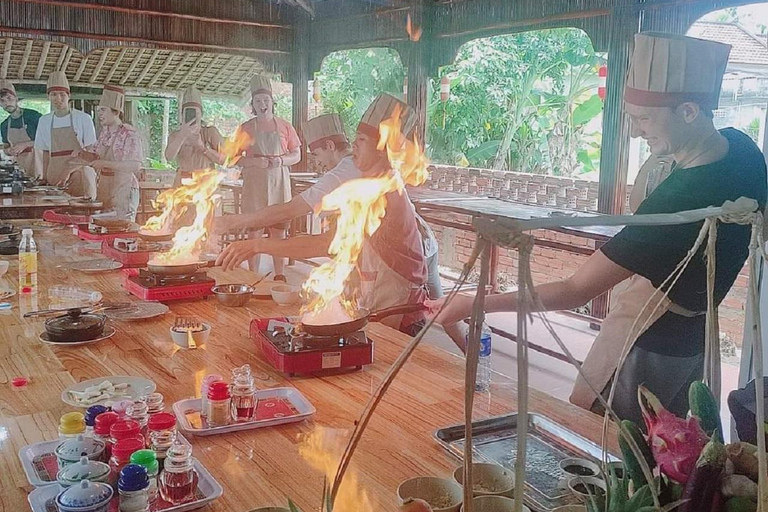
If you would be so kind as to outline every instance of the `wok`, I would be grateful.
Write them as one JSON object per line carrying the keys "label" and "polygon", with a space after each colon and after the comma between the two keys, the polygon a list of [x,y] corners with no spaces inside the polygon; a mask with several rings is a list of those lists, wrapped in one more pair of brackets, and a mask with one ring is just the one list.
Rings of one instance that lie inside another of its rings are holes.
{"label": "wok", "polygon": [[147,267],[150,272],[160,275],[171,276],[191,275],[201,269],[214,266],[215,261],[204,261],[190,264],[168,264],[148,263]]}
{"label": "wok", "polygon": [[104,314],[83,313],[82,310],[75,308],[62,317],[52,318],[45,321],[45,329],[51,341],[62,342],[75,342],[86,341],[98,338],[103,333],[107,318]]}
{"label": "wok", "polygon": [[152,231],[143,229],[139,229],[138,233],[138,237],[146,241],[155,242],[161,242],[168,241],[172,240],[175,234],[174,232],[156,231]]}
{"label": "wok", "polygon": [[422,304],[415,305],[404,305],[396,306],[373,312],[363,308],[359,310],[356,319],[335,324],[317,325],[301,323],[299,326],[299,330],[314,336],[334,336],[347,334],[358,331],[365,327],[370,322],[378,322],[387,317],[395,315],[407,314],[419,312],[425,310],[426,306]]}

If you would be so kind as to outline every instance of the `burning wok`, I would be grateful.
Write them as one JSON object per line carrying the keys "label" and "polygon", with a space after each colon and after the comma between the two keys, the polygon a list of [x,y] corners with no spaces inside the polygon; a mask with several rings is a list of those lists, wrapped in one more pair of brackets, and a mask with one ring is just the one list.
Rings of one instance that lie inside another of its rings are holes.
{"label": "burning wok", "polygon": [[313,324],[301,323],[297,328],[298,330],[314,336],[332,336],[343,335],[358,331],[365,327],[370,322],[378,322],[387,317],[395,315],[409,314],[419,312],[425,310],[426,306],[422,304],[414,305],[401,305],[388,308],[371,313],[368,309],[362,308],[358,311],[355,319],[343,322],[332,324]]}

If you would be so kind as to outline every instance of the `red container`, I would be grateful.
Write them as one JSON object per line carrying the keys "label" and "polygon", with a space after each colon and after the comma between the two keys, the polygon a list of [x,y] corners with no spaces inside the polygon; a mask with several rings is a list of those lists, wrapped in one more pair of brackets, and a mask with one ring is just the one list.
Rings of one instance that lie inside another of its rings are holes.
{"label": "red container", "polygon": [[114,441],[111,436],[110,428],[113,424],[119,421],[119,414],[110,411],[99,414],[94,421],[94,437],[101,439],[105,442],[105,460],[108,461],[111,456],[111,451]]}
{"label": "red container", "polygon": [[174,414],[166,412],[159,412],[150,416],[147,427],[148,432],[169,430],[176,431],[176,418]]}
{"label": "red container", "polygon": [[123,467],[129,464],[131,455],[135,452],[144,448],[144,444],[143,439],[135,438],[126,438],[116,442],[112,448],[112,455],[109,460],[110,472],[110,483],[115,484]]}
{"label": "red container", "polygon": [[141,428],[138,422],[131,420],[121,420],[123,421],[118,421],[113,424],[110,429],[110,434],[115,444],[115,448],[117,443],[122,440],[131,439],[138,439],[142,444],[146,441],[141,433]]}
{"label": "red container", "polygon": [[208,391],[208,400],[225,400],[230,398],[229,386],[226,382],[220,381],[210,383]]}

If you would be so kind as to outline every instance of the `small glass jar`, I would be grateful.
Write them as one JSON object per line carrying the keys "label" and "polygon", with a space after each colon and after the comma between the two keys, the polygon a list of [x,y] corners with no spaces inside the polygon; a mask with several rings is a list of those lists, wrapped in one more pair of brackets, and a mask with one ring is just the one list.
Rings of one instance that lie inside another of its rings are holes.
{"label": "small glass jar", "polygon": [[202,418],[206,419],[207,409],[207,397],[209,389],[211,383],[221,381],[223,381],[223,377],[218,374],[210,374],[203,377],[201,384],[201,405],[200,414]]}
{"label": "small glass jar", "polygon": [[102,405],[94,405],[87,408],[84,419],[86,427],[85,434],[88,435],[93,435],[94,431],[95,419],[100,414],[107,412],[107,408]]}
{"label": "small glass jar", "polygon": [[110,484],[115,486],[120,476],[121,470],[130,463],[130,458],[133,453],[144,448],[143,443],[135,438],[130,438],[117,441],[112,448],[112,455],[109,460],[110,472]]}
{"label": "small glass jar", "polygon": [[167,452],[175,441],[178,433],[174,430],[166,430],[164,431],[153,431],[149,433],[150,437],[150,448],[155,454],[159,465],[159,469],[162,470],[164,466],[164,462],[166,458]]}
{"label": "small glass jar", "polygon": [[161,412],[150,416],[147,426],[147,435],[150,436],[152,432],[169,430],[176,431],[176,418],[174,414],[166,412]]}
{"label": "small glass jar", "polygon": [[198,476],[193,467],[192,446],[175,442],[168,451],[164,467],[159,479],[159,490],[161,498],[175,506],[194,499],[198,480]]}
{"label": "small glass jar", "polygon": [[111,456],[111,451],[114,441],[110,433],[111,426],[119,421],[119,417],[116,413],[107,411],[101,414],[96,417],[94,423],[94,432],[93,437],[99,439],[105,442],[104,460],[108,461]]}
{"label": "small glass jar", "polygon": [[150,480],[146,467],[136,464],[128,464],[121,470],[117,486],[119,495],[119,512],[149,512],[150,508]]}
{"label": "small glass jar", "polygon": [[127,415],[126,414],[127,407],[133,404],[133,400],[128,399],[125,399],[114,402],[111,407],[111,410],[119,415],[121,419],[126,419]]}
{"label": "small glass jar", "polygon": [[146,442],[144,437],[141,433],[140,425],[136,422],[132,420],[122,420],[114,423],[110,428],[110,435],[115,443],[119,442],[120,440],[132,438],[140,440],[143,446]]}
{"label": "small glass jar", "polygon": [[208,393],[206,420],[208,427],[224,426],[229,424],[230,418],[230,404],[231,400],[228,383],[219,381],[211,383]]}
{"label": "small glass jar", "polygon": [[157,478],[159,473],[159,464],[157,460],[156,455],[152,450],[145,449],[134,452],[131,456],[130,460],[131,464],[136,464],[142,466],[146,469],[149,480],[149,496],[150,502],[154,502],[157,498],[158,494]]}
{"label": "small glass jar", "polygon": [[164,400],[164,396],[160,393],[156,392],[150,394],[145,397],[145,401],[147,405],[147,411],[150,416],[164,411],[165,407]]}
{"label": "small glass jar", "polygon": [[253,420],[255,416],[257,401],[255,397],[255,390],[250,372],[248,373],[242,373],[236,376],[233,382],[231,392],[231,419],[235,422],[248,422]]}
{"label": "small glass jar", "polygon": [[86,427],[84,415],[79,412],[69,412],[61,416],[58,429],[60,438],[73,438],[85,433]]}
{"label": "small glass jar", "polygon": [[146,402],[142,400],[136,400],[126,408],[126,414],[128,418],[138,423],[140,427],[141,433],[146,439],[147,430],[147,426],[149,418],[148,407]]}

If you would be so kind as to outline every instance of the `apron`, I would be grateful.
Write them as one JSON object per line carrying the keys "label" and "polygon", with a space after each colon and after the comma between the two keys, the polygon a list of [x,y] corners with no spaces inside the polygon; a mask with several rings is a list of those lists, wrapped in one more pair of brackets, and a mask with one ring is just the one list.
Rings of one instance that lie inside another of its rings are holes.
{"label": "apron", "polygon": [[[193,171],[200,170],[212,167],[212,162],[205,156],[204,151],[197,147],[185,142],[179,150],[177,157],[178,168],[173,185],[175,189],[182,184],[182,178],[192,178]],[[202,139],[205,147],[211,147],[210,142],[210,137],[207,136],[207,128],[203,126],[199,135]]]}
{"label": "apron", "polygon": [[[254,213],[270,205],[282,204],[291,200],[291,193],[289,167],[284,166],[265,170],[252,167],[244,167],[243,171],[242,206],[242,213]],[[277,157],[283,155],[283,150],[280,135],[277,129],[277,122],[273,119],[275,130],[266,132],[255,132],[254,141],[246,156],[253,157]],[[284,225],[274,227],[285,229]]]}
{"label": "apron", "polygon": [[[22,128],[15,128],[11,127],[11,121],[9,120],[8,134],[7,135],[9,144],[12,147],[19,144],[32,141],[27,132],[27,127],[23,115],[23,108],[22,111]],[[16,162],[24,171],[26,176],[33,178],[35,177],[34,155],[34,151],[33,147],[29,147],[16,156]]]}
{"label": "apron", "polygon": [[[114,210],[117,217],[135,221],[139,200],[139,192],[138,181],[133,172],[119,172],[105,167],[101,172],[98,181],[98,190],[97,199],[103,202],[105,210]],[[105,160],[115,161],[113,147],[117,139],[116,135],[103,158]]]}
{"label": "apron", "polygon": [[87,166],[73,166],[67,162],[74,153],[82,149],[73,126],[73,117],[70,111],[70,126],[54,128],[54,121],[55,115],[51,115],[51,141],[50,156],[46,172],[46,178],[49,184],[54,185],[66,179],[71,170],[67,192],[74,197],[87,197],[95,200],[97,191],[95,170]]}

